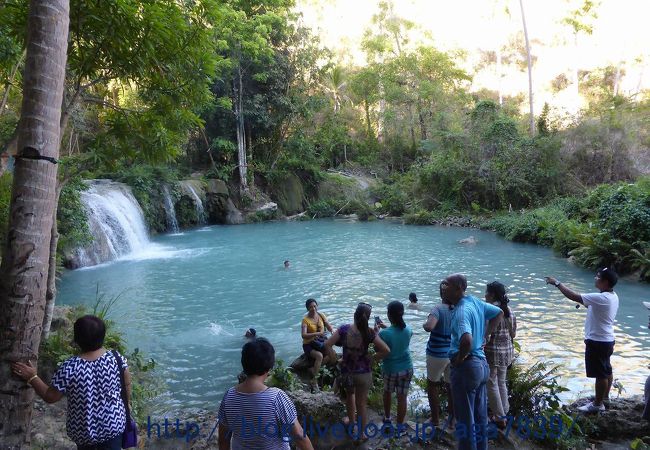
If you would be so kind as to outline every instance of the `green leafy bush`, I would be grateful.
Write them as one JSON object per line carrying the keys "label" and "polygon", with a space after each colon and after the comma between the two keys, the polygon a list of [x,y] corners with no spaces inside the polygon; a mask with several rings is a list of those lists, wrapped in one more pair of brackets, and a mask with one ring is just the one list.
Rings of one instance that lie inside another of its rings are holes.
{"label": "green leafy bush", "polygon": [[549,408],[555,410],[560,407],[559,394],[569,390],[560,385],[557,379],[560,366],[549,366],[540,360],[527,368],[516,359],[508,370],[507,379],[510,407],[510,411],[513,416],[524,416],[533,417]]}
{"label": "green leafy bush", "polygon": [[289,367],[285,367],[283,360],[279,359],[276,359],[275,365],[271,371],[267,380],[267,384],[272,387],[276,387],[286,391],[294,390],[299,388],[301,384],[297,377]]}
{"label": "green leafy bush", "polygon": [[416,225],[430,225],[434,224],[437,217],[435,213],[429,211],[423,210],[419,210],[419,211],[405,215],[404,220],[405,224]]}
{"label": "green leafy bush", "polygon": [[58,230],[60,236],[57,249],[60,254],[69,250],[87,245],[92,242],[93,238],[89,228],[87,214],[81,199],[81,193],[87,189],[87,185],[79,178],[74,178],[67,183],[61,191],[57,212]]}
{"label": "green leafy bush", "polygon": [[345,205],[341,200],[331,199],[325,200],[319,200],[309,205],[307,209],[307,213],[310,217],[319,218],[331,217],[335,215],[339,209]]}

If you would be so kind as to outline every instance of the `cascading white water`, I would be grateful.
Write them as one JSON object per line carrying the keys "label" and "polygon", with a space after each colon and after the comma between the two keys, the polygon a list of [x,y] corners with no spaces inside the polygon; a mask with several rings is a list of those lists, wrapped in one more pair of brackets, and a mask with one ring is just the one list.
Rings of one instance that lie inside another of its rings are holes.
{"label": "cascading white water", "polygon": [[82,192],[81,198],[86,210],[90,230],[94,241],[88,246],[76,250],[76,267],[91,266],[115,259],[132,252],[141,251],[150,244],[142,210],[127,185],[109,180],[90,180],[88,190]]}
{"label": "cascading white water", "polygon": [[193,198],[197,213],[198,221],[199,224],[205,224],[206,222],[205,213],[202,201],[200,197],[192,185],[192,181],[184,180],[186,181],[181,181],[181,185],[186,191]]}
{"label": "cascading white water", "polygon": [[170,194],[168,186],[163,184],[164,203],[164,207],[166,215],[167,226],[169,231],[173,233],[179,233],[179,228],[176,216],[175,211],[174,205]]}

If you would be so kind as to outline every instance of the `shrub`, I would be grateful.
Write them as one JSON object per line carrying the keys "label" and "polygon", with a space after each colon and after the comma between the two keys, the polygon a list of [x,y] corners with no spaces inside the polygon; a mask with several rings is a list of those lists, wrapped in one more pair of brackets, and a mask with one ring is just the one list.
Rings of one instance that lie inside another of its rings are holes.
{"label": "shrub", "polygon": [[511,415],[533,417],[549,408],[557,410],[560,406],[559,394],[569,390],[561,385],[557,381],[559,366],[548,367],[543,361],[539,361],[528,367],[524,366],[518,359],[508,369],[507,380]]}
{"label": "shrub", "polygon": [[310,217],[319,218],[331,217],[335,215],[346,203],[341,200],[330,199],[326,200],[319,200],[315,202],[310,204],[307,209],[307,213]]}
{"label": "shrub", "polygon": [[285,367],[282,359],[276,359],[275,366],[270,372],[267,383],[270,387],[276,387],[286,391],[290,391],[295,390],[300,387],[301,384],[297,377],[289,367]]}
{"label": "shrub", "polygon": [[430,225],[434,224],[437,217],[435,213],[429,211],[423,210],[418,211],[404,216],[404,223],[412,225]]}
{"label": "shrub", "polygon": [[78,247],[82,247],[91,243],[93,238],[89,227],[87,214],[81,199],[81,193],[87,189],[87,185],[80,178],[76,178],[69,181],[63,188],[60,195],[57,212],[59,239],[57,250],[59,254]]}

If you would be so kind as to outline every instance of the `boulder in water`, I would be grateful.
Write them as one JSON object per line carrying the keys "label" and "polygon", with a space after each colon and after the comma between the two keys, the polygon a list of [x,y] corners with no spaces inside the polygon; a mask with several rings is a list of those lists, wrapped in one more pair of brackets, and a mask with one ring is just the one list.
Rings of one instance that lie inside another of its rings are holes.
{"label": "boulder in water", "polygon": [[462,239],[458,241],[460,244],[469,245],[474,245],[478,243],[478,240],[473,236],[469,236],[469,237]]}

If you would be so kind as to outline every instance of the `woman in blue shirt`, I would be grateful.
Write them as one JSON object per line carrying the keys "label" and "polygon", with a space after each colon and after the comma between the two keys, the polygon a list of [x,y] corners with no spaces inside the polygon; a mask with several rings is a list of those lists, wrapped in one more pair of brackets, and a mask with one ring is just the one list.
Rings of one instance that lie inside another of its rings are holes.
{"label": "woman in blue shirt", "polygon": [[404,310],[403,304],[398,301],[392,301],[386,309],[391,326],[379,332],[379,337],[390,347],[390,354],[383,360],[382,365],[384,381],[384,392],[383,396],[384,412],[384,422],[387,423],[391,421],[390,415],[391,413],[392,393],[395,392],[397,397],[397,421],[398,431],[404,423],[407,407],[407,396],[413,374],[413,366],[409,349],[410,342],[413,332],[405,323],[403,318]]}

